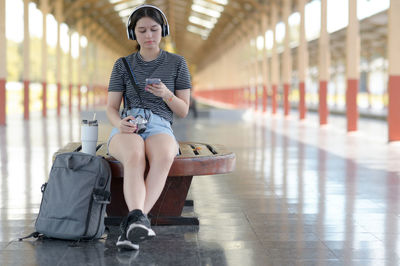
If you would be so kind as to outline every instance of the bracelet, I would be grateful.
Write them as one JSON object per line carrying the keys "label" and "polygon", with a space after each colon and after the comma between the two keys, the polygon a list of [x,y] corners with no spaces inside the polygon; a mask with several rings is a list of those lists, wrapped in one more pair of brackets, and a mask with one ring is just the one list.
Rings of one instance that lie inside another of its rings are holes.
{"label": "bracelet", "polygon": [[171,97],[167,98],[169,99],[164,99],[164,98],[162,99],[166,102],[171,102],[174,96],[172,93]]}

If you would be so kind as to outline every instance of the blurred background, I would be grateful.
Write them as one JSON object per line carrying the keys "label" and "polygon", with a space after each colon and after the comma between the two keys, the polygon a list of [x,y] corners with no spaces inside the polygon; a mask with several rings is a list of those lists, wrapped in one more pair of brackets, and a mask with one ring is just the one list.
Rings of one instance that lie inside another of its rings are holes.
{"label": "blurred background", "polygon": [[[109,76],[114,62],[118,57],[125,56],[134,51],[135,42],[127,40],[125,23],[133,8],[144,3],[152,4],[161,8],[169,19],[171,35],[163,40],[164,49],[184,56],[188,62],[193,80],[193,95],[198,101],[230,108],[240,108],[253,105],[266,112],[273,93],[273,87],[276,86],[276,104],[284,106],[284,84],[289,84],[288,98],[291,108],[298,106],[300,99],[299,83],[305,82],[305,104],[308,110],[317,110],[319,102],[318,92],[321,70],[319,53],[321,32],[328,32],[328,47],[324,50],[329,59],[327,66],[327,104],[331,112],[346,112],[346,54],[353,49],[346,48],[346,36],[349,24],[349,3],[355,1],[341,0],[326,0],[327,13],[321,20],[321,0],[290,0],[156,0],[152,1],[134,0],[1,0],[5,35],[5,58],[1,59],[0,69],[5,66],[3,77],[6,82],[6,114],[23,114],[27,120],[30,112],[42,112],[46,115],[45,109],[62,111],[62,106],[69,110],[104,106]],[[388,11],[391,0],[358,0],[356,9],[359,43],[359,67],[357,106],[361,114],[373,115],[385,119],[388,105]],[[298,49],[304,37],[306,50]],[[321,27],[321,22],[326,20],[326,27]],[[290,64],[290,70],[284,70]]]}

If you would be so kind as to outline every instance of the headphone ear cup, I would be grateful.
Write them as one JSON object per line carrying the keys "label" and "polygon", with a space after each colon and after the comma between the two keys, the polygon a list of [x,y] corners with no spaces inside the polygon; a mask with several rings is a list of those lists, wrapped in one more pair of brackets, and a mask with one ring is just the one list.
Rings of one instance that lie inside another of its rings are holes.
{"label": "headphone ear cup", "polygon": [[162,30],[162,37],[164,37],[168,35],[168,26],[164,24],[163,23]]}

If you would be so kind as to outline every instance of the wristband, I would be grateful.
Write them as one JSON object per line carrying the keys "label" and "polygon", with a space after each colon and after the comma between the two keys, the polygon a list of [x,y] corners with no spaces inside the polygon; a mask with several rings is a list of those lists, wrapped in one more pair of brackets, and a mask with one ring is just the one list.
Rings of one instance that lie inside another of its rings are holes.
{"label": "wristband", "polygon": [[171,102],[173,98],[174,95],[172,93],[171,97],[170,97],[166,99],[163,98],[164,101],[167,102]]}

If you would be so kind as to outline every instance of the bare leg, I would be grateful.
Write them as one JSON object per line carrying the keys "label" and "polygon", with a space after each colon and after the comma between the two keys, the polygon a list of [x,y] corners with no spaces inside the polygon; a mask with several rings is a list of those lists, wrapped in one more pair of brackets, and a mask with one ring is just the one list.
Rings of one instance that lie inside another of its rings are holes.
{"label": "bare leg", "polygon": [[139,135],[135,134],[116,134],[111,140],[109,147],[109,151],[111,155],[123,164],[124,168],[124,179],[123,188],[125,200],[129,210],[130,211],[137,209],[144,211],[144,204],[146,196],[146,189],[144,181],[144,173],[146,165],[144,140]]}
{"label": "bare leg", "polygon": [[167,176],[174,159],[178,151],[178,147],[176,142],[174,138],[167,134],[159,134],[148,137],[145,142],[146,154],[149,161],[150,166],[148,174],[146,178],[146,197],[144,203],[144,213],[147,214],[151,209],[159,197],[164,187]]}

